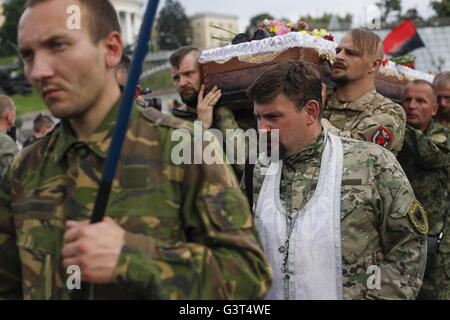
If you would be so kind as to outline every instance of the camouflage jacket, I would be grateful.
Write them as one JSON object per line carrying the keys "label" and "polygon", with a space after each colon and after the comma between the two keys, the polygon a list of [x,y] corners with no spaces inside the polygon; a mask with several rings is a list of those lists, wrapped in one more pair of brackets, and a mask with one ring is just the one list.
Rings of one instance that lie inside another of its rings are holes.
{"label": "camouflage jacket", "polygon": [[7,135],[7,134],[0,130],[0,177],[2,176],[3,172],[7,167],[9,164],[13,159],[15,155],[19,150],[16,144],[12,138]]}
{"label": "camouflage jacket", "polygon": [[[245,108],[242,110],[234,111],[224,105],[219,107],[215,107],[214,111],[212,129],[220,130],[220,133],[224,139],[223,147],[225,152],[229,152],[230,144],[234,147],[232,160],[233,162],[232,166],[239,180],[243,173],[245,165],[245,160],[247,159],[249,152],[249,147],[256,147],[258,144],[250,144],[246,138],[244,132],[236,131],[240,129],[245,130],[252,129],[256,129],[256,124],[255,119],[247,115],[252,112]],[[189,111],[174,109],[172,115],[188,121],[195,121],[197,118],[197,114]],[[229,138],[231,139],[226,141],[227,135],[227,130],[234,130],[235,134]],[[243,153],[243,161],[239,161],[238,154],[239,152]]]}
{"label": "camouflage jacket", "polygon": [[401,150],[403,142],[406,120],[406,115],[402,107],[376,92],[375,87],[373,89],[354,101],[344,103],[340,101],[334,96],[328,97],[326,108],[324,108],[324,116],[329,119],[332,125],[327,131],[339,136],[375,143],[384,147],[396,154]]}
{"label": "camouflage jacket", "polygon": [[[110,285],[93,285],[91,298],[100,299],[256,299],[265,297],[271,283],[271,270],[263,253],[247,202],[229,166],[216,164],[212,165],[176,164],[172,161],[172,149],[179,143],[171,139],[176,129],[181,129],[189,146],[193,145],[192,125],[169,115],[163,115],[153,107],[144,111],[134,108],[132,114],[106,211],[126,232],[124,245]],[[62,266],[62,246],[66,220],[87,220],[91,214],[118,110],[115,106],[87,142],[78,142],[69,125],[65,121],[49,135],[33,144],[18,155],[0,183],[0,294],[0,298],[49,299],[68,299],[66,284],[67,275]],[[199,148],[212,147],[208,142]]]}
{"label": "camouflage jacket", "polygon": [[[376,145],[342,137],[344,160],[341,194],[341,216],[344,299],[415,299],[421,286],[426,260],[426,243],[423,228],[420,233],[412,223],[417,223],[415,214],[424,219],[420,227],[425,227],[426,217],[416,205],[414,194],[407,179],[393,154]],[[280,187],[280,199],[285,209],[291,212],[299,210],[300,203],[309,201],[315,190],[320,170],[319,158],[324,144],[324,133],[298,153],[293,155],[284,161]],[[269,168],[259,159],[254,168],[253,182],[254,200],[254,209],[264,180],[261,170]],[[366,273],[371,265],[379,266],[381,273],[381,289],[368,290],[367,281],[370,275]],[[306,195],[306,199],[302,199],[304,189],[309,182],[311,186]],[[244,187],[243,180],[240,187]]]}
{"label": "camouflage jacket", "polygon": [[[450,299],[450,216],[445,217],[446,211],[449,210],[450,200],[450,130],[432,120],[425,133],[406,125],[405,139],[402,151],[398,154],[398,159],[404,170],[412,186],[417,197],[423,205],[429,218],[430,229],[429,235],[436,236],[443,231],[443,237],[440,243],[438,257],[429,257],[429,265],[421,291],[420,297],[430,299]],[[444,219],[448,220],[444,231]]]}

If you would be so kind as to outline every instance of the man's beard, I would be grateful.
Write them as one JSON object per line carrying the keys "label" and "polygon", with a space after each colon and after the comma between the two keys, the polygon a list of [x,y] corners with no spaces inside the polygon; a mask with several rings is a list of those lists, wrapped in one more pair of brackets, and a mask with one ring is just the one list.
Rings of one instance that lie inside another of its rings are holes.
{"label": "man's beard", "polygon": [[450,106],[440,106],[439,105],[437,114],[443,116],[449,116],[450,112]]}
{"label": "man's beard", "polygon": [[192,108],[196,108],[198,103],[198,94],[199,92],[193,88],[190,88],[195,91],[192,93],[186,94],[180,93],[181,99],[187,106]]}
{"label": "man's beard", "polygon": [[350,81],[350,80],[347,75],[339,76],[335,76],[331,75],[331,80],[335,83],[337,87],[344,87],[348,85]]}

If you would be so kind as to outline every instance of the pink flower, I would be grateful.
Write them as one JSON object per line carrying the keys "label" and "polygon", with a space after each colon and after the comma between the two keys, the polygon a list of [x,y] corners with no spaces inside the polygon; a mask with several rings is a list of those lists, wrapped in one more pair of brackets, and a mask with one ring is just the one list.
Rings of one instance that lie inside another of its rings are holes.
{"label": "pink flower", "polygon": [[276,31],[276,35],[278,36],[286,34],[292,31],[291,30],[291,29],[285,26],[280,26],[282,27],[278,27],[278,29]]}

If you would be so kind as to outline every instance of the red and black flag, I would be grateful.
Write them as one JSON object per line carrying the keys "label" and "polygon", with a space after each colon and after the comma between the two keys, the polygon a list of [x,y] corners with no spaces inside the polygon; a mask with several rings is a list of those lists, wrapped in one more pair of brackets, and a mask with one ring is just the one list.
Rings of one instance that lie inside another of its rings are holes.
{"label": "red and black flag", "polygon": [[416,29],[413,23],[408,19],[401,24],[392,30],[386,37],[383,42],[385,53],[395,57],[401,56],[421,47],[425,47],[425,46]]}

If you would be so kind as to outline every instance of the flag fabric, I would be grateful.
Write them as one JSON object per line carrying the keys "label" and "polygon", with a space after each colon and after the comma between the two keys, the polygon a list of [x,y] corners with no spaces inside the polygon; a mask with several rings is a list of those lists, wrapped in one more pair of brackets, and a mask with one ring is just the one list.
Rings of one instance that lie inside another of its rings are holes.
{"label": "flag fabric", "polygon": [[422,47],[426,47],[419,35],[413,23],[408,19],[401,24],[392,30],[386,37],[383,42],[385,53],[390,55],[396,57],[406,54],[416,49]]}

